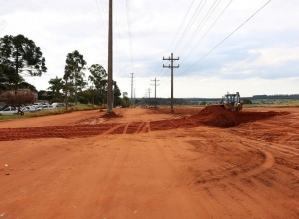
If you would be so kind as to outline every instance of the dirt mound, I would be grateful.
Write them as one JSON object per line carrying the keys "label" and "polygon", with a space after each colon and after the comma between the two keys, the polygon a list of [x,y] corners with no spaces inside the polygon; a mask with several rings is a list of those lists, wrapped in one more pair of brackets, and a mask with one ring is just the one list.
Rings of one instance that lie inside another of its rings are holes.
{"label": "dirt mound", "polygon": [[240,124],[243,123],[260,120],[267,119],[274,116],[288,114],[287,112],[272,112],[274,111],[266,112],[235,112],[224,109],[222,106],[218,105],[213,105],[206,107],[197,114],[191,117],[192,119],[196,119],[198,123],[202,123],[206,125],[226,128],[227,127],[232,127]]}
{"label": "dirt mound", "polygon": [[121,115],[117,115],[116,113],[112,111],[113,112],[107,113],[101,116],[101,118],[112,118],[123,117]]}
{"label": "dirt mound", "polygon": [[207,125],[219,127],[232,127],[238,125],[239,123],[235,115],[231,111],[225,110],[222,106],[218,105],[213,105],[206,107],[197,114],[191,117],[194,119],[199,119],[199,122]]}

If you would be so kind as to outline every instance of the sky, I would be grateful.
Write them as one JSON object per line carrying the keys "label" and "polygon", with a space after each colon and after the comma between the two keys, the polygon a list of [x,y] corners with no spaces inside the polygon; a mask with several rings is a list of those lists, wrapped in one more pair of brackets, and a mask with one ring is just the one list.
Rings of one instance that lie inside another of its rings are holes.
{"label": "sky", "polygon": [[[299,0],[293,0],[180,0],[113,0],[113,77],[122,92],[127,92],[131,98],[131,83],[133,74],[133,94],[136,98],[145,97],[154,97],[155,93],[154,79],[156,79],[156,96],[166,98],[171,97],[171,69],[163,68],[163,64],[167,66],[171,63],[167,60],[173,52],[173,58],[180,58],[173,63],[180,68],[174,68],[174,98],[189,98],[193,97],[208,98],[220,98],[227,92],[233,93],[238,92],[244,97],[263,94],[271,95],[280,94],[299,94]],[[82,54],[87,63],[87,68],[93,64],[101,64],[107,71],[108,59],[108,16],[109,0],[49,0],[0,0],[0,36],[22,34],[35,42],[36,46],[40,47],[46,60],[47,72],[40,77],[24,77],[26,81],[32,84],[39,90],[45,90],[49,87],[48,80],[56,77],[63,78],[65,63],[67,54],[77,50]],[[86,70],[86,80],[90,71]]]}

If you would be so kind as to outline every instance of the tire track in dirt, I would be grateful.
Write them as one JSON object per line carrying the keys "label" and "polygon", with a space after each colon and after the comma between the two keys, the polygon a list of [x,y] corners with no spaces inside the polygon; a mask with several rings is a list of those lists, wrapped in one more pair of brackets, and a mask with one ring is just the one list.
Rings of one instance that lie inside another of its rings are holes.
{"label": "tire track in dirt", "polygon": [[138,134],[143,126],[147,123],[144,122],[141,122],[138,126],[135,132],[134,133],[134,134]]}
{"label": "tire track in dirt", "polygon": [[[118,183],[123,173],[121,170],[128,158],[130,151],[130,147],[123,147],[119,145],[111,148],[106,147],[99,151],[97,150],[92,153],[98,154],[83,162],[78,170],[76,175],[70,175],[59,184],[60,189],[56,192],[57,195],[53,198],[53,202],[56,203],[55,213],[48,214],[46,218],[59,218],[63,215],[69,218],[113,218],[114,210],[113,206],[116,201],[115,195],[117,192]],[[105,150],[105,157],[101,157],[99,163],[99,154],[102,154],[101,150]],[[48,212],[52,212],[50,208]]]}
{"label": "tire track in dirt", "polygon": [[[222,150],[226,148],[220,145],[215,142],[207,144],[197,140],[187,142],[196,148],[192,151],[198,152],[202,155],[208,155],[212,159],[218,160],[218,161],[222,160],[225,162],[221,166],[205,170],[210,174],[201,175],[197,182],[199,184],[206,184],[225,180],[226,181],[237,180],[255,175],[267,170],[272,167],[275,162],[274,157],[271,153],[263,149],[251,149],[253,142],[247,143],[251,145],[250,147],[246,147],[241,144],[235,149],[235,156],[238,156],[239,153],[243,155],[237,159],[233,160],[225,160],[227,155],[225,154],[231,154],[231,151]],[[217,145],[214,150],[211,145]],[[236,150],[240,150],[239,152]]]}
{"label": "tire track in dirt", "polygon": [[162,159],[165,164],[164,166],[168,169],[168,171],[174,179],[173,181],[178,183],[175,187],[176,187],[176,191],[180,193],[181,195],[181,199],[185,201],[184,202],[188,203],[188,205],[192,207],[194,213],[195,212],[197,216],[197,218],[210,218],[209,213],[205,207],[200,203],[199,199],[193,195],[192,191],[190,190],[183,177],[176,168],[172,165],[162,147],[160,141],[158,141],[153,133],[150,128],[150,124],[148,122],[148,127],[150,139],[154,142],[153,144],[159,155]]}
{"label": "tire track in dirt", "polygon": [[[236,137],[225,131],[220,133],[215,130],[215,134],[210,134],[205,137],[199,136],[199,140],[191,140],[195,142],[198,141],[199,145],[193,151],[199,150],[200,156],[204,159],[198,159],[199,165],[194,162],[190,162],[188,166],[194,165],[194,169],[190,172],[197,174],[196,167],[201,168],[199,176],[195,178],[191,176],[191,180],[195,181],[199,179],[206,182],[195,184],[198,189],[197,193],[202,199],[206,200],[205,204],[210,213],[211,218],[263,218],[270,214],[267,208],[268,199],[272,194],[267,192],[265,194],[252,196],[252,194],[259,194],[260,190],[268,190],[274,186],[274,179],[269,175],[264,175],[274,168],[275,158],[271,150],[267,150],[264,143],[257,142],[250,139]],[[215,156],[215,161],[218,165],[211,168],[211,177],[204,176],[201,162],[214,163],[212,158],[206,161],[206,156],[213,158]],[[232,157],[238,156],[240,150],[240,154],[244,153],[249,158],[241,160],[227,160],[225,156]],[[256,158],[263,158],[262,164],[245,152],[250,151],[259,156]],[[228,163],[226,165],[222,165],[221,158]],[[229,148],[237,153],[233,153],[229,150],[224,150]],[[245,164],[254,161],[250,166]],[[233,140],[233,147],[229,144]],[[221,155],[219,159],[217,153]],[[209,181],[205,179],[212,179]],[[256,166],[254,163],[257,161]]]}
{"label": "tire track in dirt", "polygon": [[123,133],[124,134],[128,133],[127,132],[128,126],[129,128],[130,123],[127,123],[124,128]]}
{"label": "tire track in dirt", "polygon": [[[0,137],[0,141],[25,139],[42,138],[50,138],[57,137],[62,138],[85,137],[102,134],[123,134],[125,133],[132,134],[132,129],[135,130],[139,128],[138,123],[126,124],[128,123],[120,124],[115,123],[99,124],[100,119],[93,116],[93,117],[78,121],[82,125],[60,126],[48,126],[24,128],[12,128],[14,129],[4,128],[0,129],[1,136]],[[199,113],[189,118],[181,117],[177,119],[170,118],[169,120],[164,120],[149,122],[141,128],[139,132],[143,133],[148,132],[150,126],[152,131],[159,130],[165,130],[181,128],[190,128],[202,125],[221,127],[229,127],[237,125],[241,123],[265,119],[268,118],[279,115],[285,115],[281,113],[270,112],[266,113],[240,113],[238,114],[225,110],[219,106],[210,106],[207,107]],[[109,115],[106,119],[117,117],[116,115]],[[130,131],[126,131],[129,127]],[[245,117],[250,115],[250,118]]]}

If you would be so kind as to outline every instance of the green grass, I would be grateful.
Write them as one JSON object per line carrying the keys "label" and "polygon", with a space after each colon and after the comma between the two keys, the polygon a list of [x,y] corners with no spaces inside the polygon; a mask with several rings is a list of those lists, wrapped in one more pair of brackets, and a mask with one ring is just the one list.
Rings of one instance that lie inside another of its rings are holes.
{"label": "green grass", "polygon": [[53,110],[45,110],[34,112],[26,112],[25,111],[24,116],[18,115],[4,116],[0,116],[0,121],[12,120],[19,119],[29,118],[33,117],[37,117],[53,115],[68,113],[70,113],[74,111],[80,111],[96,109],[98,109],[103,108],[95,105],[93,109],[93,107],[92,104],[77,104],[76,106],[68,107],[68,110],[65,109],[65,107],[61,107]]}
{"label": "green grass", "polygon": [[299,100],[282,99],[274,100],[270,99],[266,99],[264,100],[254,100],[252,104],[250,104],[242,105],[245,107],[299,107]]}

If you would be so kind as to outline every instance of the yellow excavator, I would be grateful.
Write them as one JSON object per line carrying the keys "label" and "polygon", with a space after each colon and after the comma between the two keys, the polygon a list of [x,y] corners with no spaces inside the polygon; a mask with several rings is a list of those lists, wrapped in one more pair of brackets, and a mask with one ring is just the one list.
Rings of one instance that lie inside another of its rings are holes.
{"label": "yellow excavator", "polygon": [[241,112],[243,108],[243,102],[241,102],[240,97],[240,96],[239,92],[234,93],[236,94],[232,94],[228,93],[224,95],[220,104],[221,105],[226,109],[232,111],[236,111]]}

